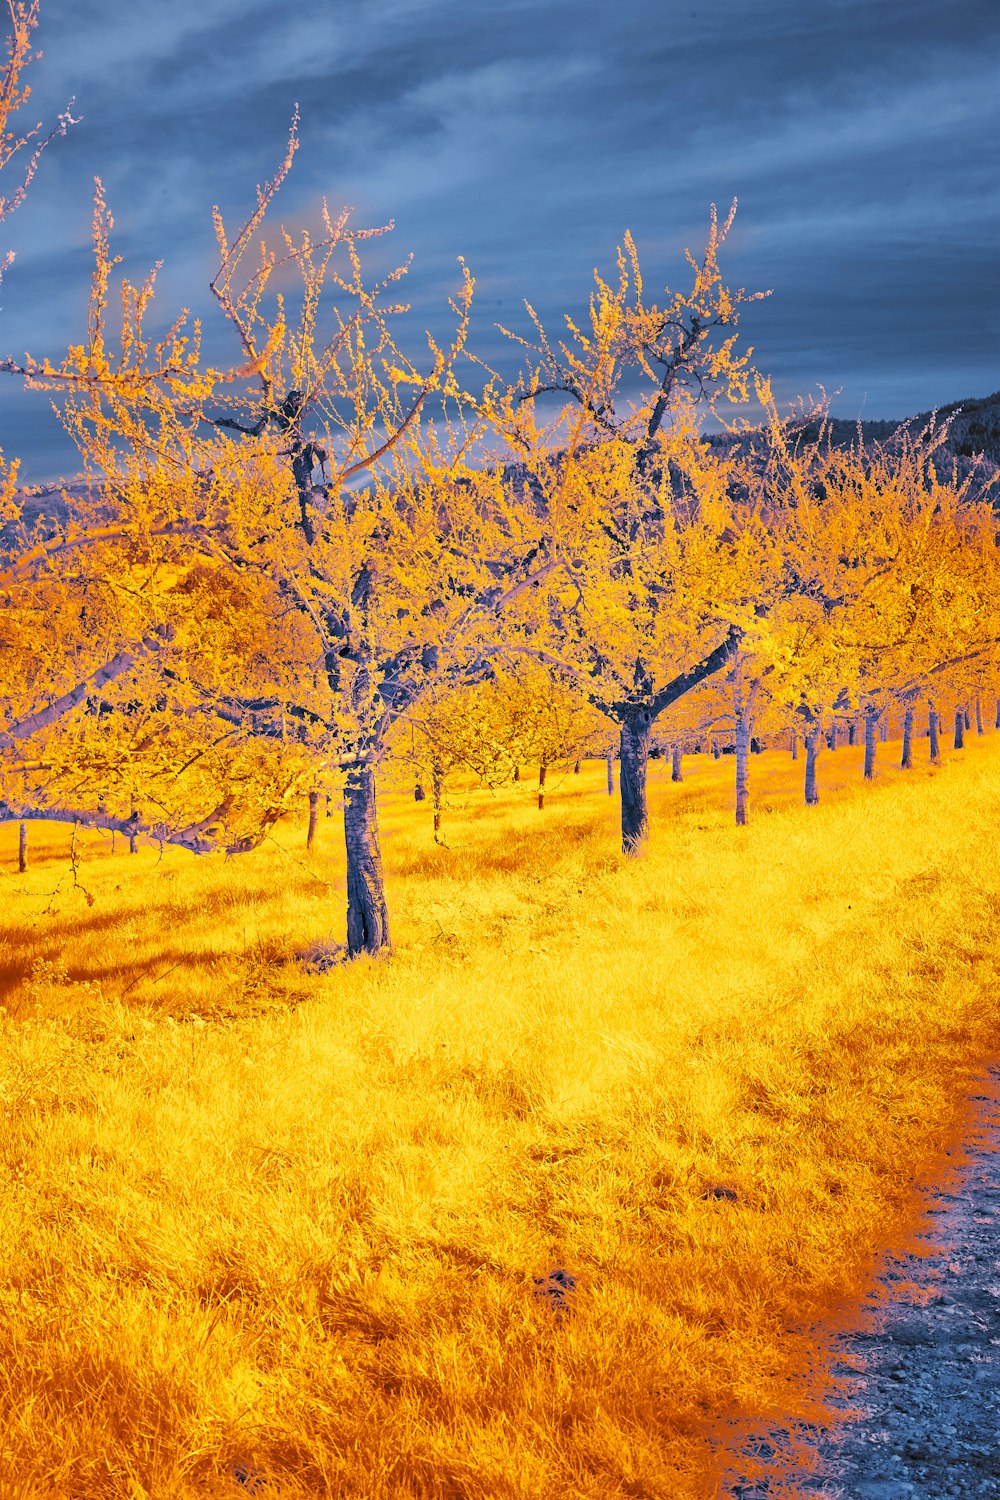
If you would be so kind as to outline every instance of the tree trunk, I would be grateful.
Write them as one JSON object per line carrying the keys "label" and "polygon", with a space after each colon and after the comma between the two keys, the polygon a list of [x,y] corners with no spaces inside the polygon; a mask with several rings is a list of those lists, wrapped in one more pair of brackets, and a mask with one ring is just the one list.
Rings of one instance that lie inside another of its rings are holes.
{"label": "tree trunk", "polygon": [[970,713],[968,707],[963,708],[964,729],[967,733],[971,728],[971,722]]}
{"label": "tree trunk", "polygon": [[1000,696],[998,696],[996,702],[996,711],[994,729],[1000,729]]}
{"label": "tree trunk", "polygon": [[912,737],[914,714],[913,705],[907,704],[904,712],[901,769],[912,769]]}
{"label": "tree trunk", "polygon": [[[132,856],[137,853],[137,843],[135,834],[130,833],[129,838],[129,852]],[[134,814],[135,812],[135,804],[133,799],[130,805],[130,812]]]}
{"label": "tree trunk", "polygon": [[885,714],[880,721],[879,737],[881,742],[887,742],[889,733],[889,729],[888,714]]}
{"label": "tree trunk", "polygon": [[580,760],[577,760],[574,765],[573,772],[574,775],[579,775],[581,768],[581,764]]}
{"label": "tree trunk", "polygon": [[829,747],[831,751],[836,751],[838,747],[838,728],[835,721],[831,726],[829,734]]}
{"label": "tree trunk", "polygon": [[864,778],[868,780],[874,780],[876,751],[876,733],[879,716],[876,710],[869,708],[865,714],[865,742],[864,765]]}
{"label": "tree trunk", "polygon": [[854,747],[856,740],[856,735],[857,725],[856,720],[853,719],[849,721],[848,730],[848,742],[849,746]]}
{"label": "tree trunk", "polygon": [[365,952],[375,955],[390,944],[382,862],[378,837],[375,772],[372,766],[354,765],[348,769],[345,780],[344,821],[347,862],[347,948],[349,957],[354,958]]}
{"label": "tree trunk", "polygon": [[325,801],[325,816],[328,818],[332,817],[331,801],[332,801],[330,794],[326,794]]}
{"label": "tree trunk", "polygon": [[516,784],[520,782],[520,767],[516,765],[513,772],[513,780]]}
{"label": "tree trunk", "polygon": [[940,753],[938,731],[938,716],[935,708],[932,704],[929,708],[929,718],[928,727],[930,758],[931,764],[938,764],[940,760]]}
{"label": "tree trunk", "polygon": [[439,841],[442,819],[443,771],[439,761],[432,760],[432,789],[433,827],[435,842]]}
{"label": "tree trunk", "polygon": [[316,790],[311,790],[308,795],[309,815],[307,835],[307,850],[312,848],[319,820],[319,808],[320,792]]}
{"label": "tree trunk", "polygon": [[957,709],[955,715],[954,740],[953,748],[957,750],[964,748],[964,739],[965,717],[962,709]]}
{"label": "tree trunk", "polygon": [[805,776],[805,802],[808,807],[818,805],[819,801],[816,770],[820,735],[820,730],[818,725],[804,736],[806,753]]}
{"label": "tree trunk", "polygon": [[735,739],[736,807],[736,826],[746,826],[748,820],[749,792],[748,766],[751,735],[751,722],[742,716],[736,718]]}
{"label": "tree trunk", "polygon": [[977,736],[982,736],[984,733],[981,708],[981,700],[977,694],[975,701],[975,715]]}
{"label": "tree trunk", "polygon": [[[721,753],[717,737],[712,737],[712,753],[713,759],[717,760],[721,758]],[[1000,720],[1000,700],[998,700],[998,720]]]}
{"label": "tree trunk", "polygon": [[672,746],[671,767],[671,782],[679,783],[683,781],[681,762],[682,751],[680,745],[676,743]]}
{"label": "tree trunk", "polygon": [[798,735],[792,730],[791,737],[791,757],[794,762],[798,759]]}
{"label": "tree trunk", "polygon": [[18,866],[19,873],[25,873],[27,868],[26,862],[27,846],[27,827],[26,822],[21,821],[19,825]]}
{"label": "tree trunk", "polygon": [[414,799],[417,803],[426,800],[426,792],[422,782],[417,782],[414,787]]}
{"label": "tree trunk", "polygon": [[633,718],[622,722],[620,730],[620,773],[622,841],[623,853],[627,856],[640,857],[644,854],[648,831],[646,788],[649,747],[652,725],[648,714],[642,713]]}
{"label": "tree trunk", "polygon": [[539,768],[537,809],[541,812],[544,808],[544,803],[547,765],[544,759],[540,764]]}
{"label": "tree trunk", "polygon": [[607,786],[607,791],[609,796],[614,795],[614,776],[613,753],[609,751],[606,758]]}

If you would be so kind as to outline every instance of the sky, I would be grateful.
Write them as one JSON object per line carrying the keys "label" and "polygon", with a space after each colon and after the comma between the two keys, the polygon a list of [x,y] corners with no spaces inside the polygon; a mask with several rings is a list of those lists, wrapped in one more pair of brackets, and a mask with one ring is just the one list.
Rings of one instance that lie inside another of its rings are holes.
{"label": "sky", "polygon": [[[271,223],[320,228],[320,205],[353,206],[352,225],[396,224],[367,259],[375,269],[414,257],[402,289],[411,305],[404,344],[419,355],[425,329],[444,342],[455,324],[447,300],[458,290],[460,255],[477,279],[470,345],[508,380],[517,379],[525,354],[493,325],[532,336],[525,299],[555,336],[566,314],[584,319],[595,270],[615,281],[615,248],[632,232],[649,294],[686,285],[685,249],[702,250],[713,201],[723,218],[734,196],[740,205],[720,262],[729,284],[773,293],[746,309],[740,326],[781,405],[827,392],[834,416],[892,419],[1000,389],[1000,86],[1000,5],[991,0],[654,0],[271,0],[43,0],[36,40],[44,55],[25,75],[34,92],[15,122],[50,126],[73,95],[81,122],[47,148],[24,205],[0,226],[0,253],[17,252],[0,290],[0,355],[60,358],[85,332],[94,176],[103,179],[123,272],[136,281],[162,260],[151,328],[166,326],[182,306],[204,319],[204,351],[215,362],[239,357],[234,340],[207,288],[217,265],[211,206],[238,228],[282,157],[294,106],[299,105],[301,146]],[[21,459],[24,484],[72,477],[81,462],[50,408],[51,398],[0,374],[0,449]]]}

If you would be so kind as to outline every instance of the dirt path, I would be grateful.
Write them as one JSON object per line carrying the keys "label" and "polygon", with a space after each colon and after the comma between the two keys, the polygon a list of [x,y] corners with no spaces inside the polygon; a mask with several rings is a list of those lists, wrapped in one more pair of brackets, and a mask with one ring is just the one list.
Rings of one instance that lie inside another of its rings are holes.
{"label": "dirt path", "polygon": [[[1000,1069],[991,1068],[989,1080],[974,1097],[977,1111],[964,1148],[954,1153],[954,1176],[947,1189],[925,1194],[932,1228],[918,1237],[935,1251],[926,1259],[910,1256],[888,1262],[879,1280],[889,1291],[888,1301],[870,1315],[863,1332],[837,1339],[838,1373],[859,1376],[850,1401],[838,1403],[859,1415],[835,1427],[814,1429],[821,1468],[815,1475],[784,1470],[780,1480],[744,1484],[732,1477],[724,1493],[733,1500],[816,1499],[843,1500],[1000,1500]],[[764,1458],[780,1455],[788,1435],[773,1431],[757,1449]]]}

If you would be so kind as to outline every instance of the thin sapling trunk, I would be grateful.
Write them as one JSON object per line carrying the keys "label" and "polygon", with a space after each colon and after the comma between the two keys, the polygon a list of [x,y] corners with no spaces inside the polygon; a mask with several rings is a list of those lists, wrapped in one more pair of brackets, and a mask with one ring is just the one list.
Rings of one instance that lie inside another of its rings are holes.
{"label": "thin sapling trunk", "polygon": [[319,820],[319,812],[320,792],[316,790],[311,790],[308,795],[309,813],[307,835],[307,850],[312,849]]}

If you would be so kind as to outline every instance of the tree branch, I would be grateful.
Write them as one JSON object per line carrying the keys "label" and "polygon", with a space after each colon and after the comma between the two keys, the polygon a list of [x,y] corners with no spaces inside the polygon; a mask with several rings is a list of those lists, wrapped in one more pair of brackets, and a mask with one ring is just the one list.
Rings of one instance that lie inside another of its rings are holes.
{"label": "tree branch", "polygon": [[[138,811],[127,817],[115,817],[105,812],[66,808],[58,805],[49,807],[0,801],[0,823],[12,821],[53,821],[118,832],[131,836],[144,835],[158,842],[173,844],[199,854],[217,852],[220,847],[215,836],[221,831],[219,824],[229,811],[232,799],[227,798],[205,818],[184,828],[176,829],[164,823],[146,823]],[[266,827],[257,839],[238,839],[225,849],[228,854],[248,852],[266,837]]]}
{"label": "tree branch", "polygon": [[168,624],[156,627],[133,649],[118,652],[113,658],[49,705],[0,731],[0,749],[10,750],[15,748],[17,741],[27,738],[45,728],[70,711],[110,681],[130,670],[142,658],[159,652],[174,636],[174,628]]}

